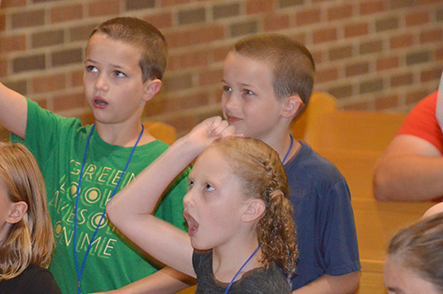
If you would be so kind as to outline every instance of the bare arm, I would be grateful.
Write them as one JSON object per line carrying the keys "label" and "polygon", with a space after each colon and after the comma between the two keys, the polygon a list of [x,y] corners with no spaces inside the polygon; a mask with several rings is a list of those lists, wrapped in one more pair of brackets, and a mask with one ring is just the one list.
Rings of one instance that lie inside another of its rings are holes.
{"label": "bare arm", "polygon": [[25,134],[26,130],[27,118],[27,102],[25,97],[18,93],[8,88],[1,83],[0,84],[0,124],[4,127],[9,131],[24,139]]}
{"label": "bare arm", "polygon": [[374,195],[376,199],[384,201],[425,201],[437,198],[443,196],[443,157],[436,147],[427,141],[411,135],[398,135],[392,141],[381,157],[375,169],[373,182],[374,186]]}
{"label": "bare arm", "polygon": [[155,294],[172,294],[187,288],[192,284],[195,284],[195,280],[168,267],[166,267],[161,270],[147,277],[116,290],[106,292],[94,293],[95,294]]}
{"label": "bare arm", "polygon": [[152,215],[159,199],[172,180],[185,168],[208,146],[216,139],[227,135],[234,134],[234,128],[228,126],[227,122],[218,117],[206,120],[194,128],[191,133],[176,141],[171,147],[139,174],[133,182],[127,186],[112,199],[107,206],[107,212],[110,219],[117,228],[137,245],[157,260],[182,272],[193,277],[195,276],[192,265],[192,257],[193,249],[190,242],[190,238],[182,231],[168,223]]}
{"label": "bare arm", "polygon": [[319,294],[349,294],[353,293],[358,289],[360,277],[360,272],[354,272],[339,276],[324,275],[317,279],[313,281],[307,285],[292,292],[292,294],[310,294],[314,293]]}
{"label": "bare arm", "polygon": [[439,202],[441,203],[436,204],[431,207],[423,214],[422,218],[425,218],[435,216],[436,214],[443,213],[443,202]]}

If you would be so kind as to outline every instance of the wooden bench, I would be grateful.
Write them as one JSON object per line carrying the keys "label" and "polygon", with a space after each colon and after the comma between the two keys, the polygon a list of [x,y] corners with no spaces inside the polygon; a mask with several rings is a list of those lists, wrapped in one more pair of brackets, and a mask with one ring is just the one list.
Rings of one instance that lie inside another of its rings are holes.
{"label": "wooden bench", "polygon": [[[404,113],[392,113],[361,111],[351,111],[331,109],[330,97],[325,95],[327,105],[325,110],[312,109],[301,126],[304,132],[300,136],[298,121],[291,127],[297,135],[306,141],[321,155],[336,165],[346,179],[350,188],[358,238],[360,257],[362,265],[360,288],[357,293],[364,294],[385,293],[383,281],[383,265],[388,243],[394,234],[400,229],[420,219],[423,214],[434,203],[377,202],[373,196],[372,187],[373,172],[376,162],[397,132],[406,116]],[[312,105],[321,106],[321,100]],[[317,95],[317,99],[322,100],[323,95]]]}

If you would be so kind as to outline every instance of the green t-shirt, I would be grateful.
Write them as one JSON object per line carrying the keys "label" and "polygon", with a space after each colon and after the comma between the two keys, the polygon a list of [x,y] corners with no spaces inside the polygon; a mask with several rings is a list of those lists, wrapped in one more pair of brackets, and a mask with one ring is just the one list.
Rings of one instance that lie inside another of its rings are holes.
{"label": "green t-shirt", "polygon": [[[64,294],[77,293],[77,275],[74,254],[74,229],[75,209],[79,177],[87,139],[92,126],[82,126],[79,118],[64,118],[40,107],[34,102],[28,99],[28,116],[26,133],[24,141],[12,134],[11,141],[24,143],[35,156],[42,172],[45,181],[48,198],[48,207],[53,225],[56,244],[50,269]],[[133,148],[110,145],[103,141],[94,129],[89,144],[81,185],[78,213],[77,244],[78,266],[80,267],[93,234],[107,203],[110,199]],[[82,293],[100,292],[116,289],[154,273],[159,268],[145,260],[148,258],[120,234],[105,217],[92,244],[81,279]],[[188,170],[171,186],[159,204],[155,215],[182,229],[186,229],[183,217],[183,197],[187,190],[187,182]],[[167,149],[168,145],[157,140],[148,144],[137,147],[119,185],[118,191],[133,180],[135,176]]]}

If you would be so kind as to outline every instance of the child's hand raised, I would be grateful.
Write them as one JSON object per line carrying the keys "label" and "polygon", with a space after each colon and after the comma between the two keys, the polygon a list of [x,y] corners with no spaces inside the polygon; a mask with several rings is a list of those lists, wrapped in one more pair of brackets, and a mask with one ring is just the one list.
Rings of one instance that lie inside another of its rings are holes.
{"label": "child's hand raised", "polygon": [[217,117],[212,117],[205,120],[193,128],[190,133],[186,136],[194,145],[200,149],[200,153],[214,141],[228,136],[236,136],[235,131],[235,127],[231,125],[220,117],[216,116]]}

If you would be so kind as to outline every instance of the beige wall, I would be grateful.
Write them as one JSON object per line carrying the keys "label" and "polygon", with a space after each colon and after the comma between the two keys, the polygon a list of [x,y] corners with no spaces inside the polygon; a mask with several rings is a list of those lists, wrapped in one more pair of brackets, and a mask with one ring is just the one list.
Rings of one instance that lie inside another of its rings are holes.
{"label": "beige wall", "polygon": [[437,88],[443,65],[443,0],[213,0],[2,0],[0,14],[0,80],[45,107],[62,115],[83,117],[87,114],[82,95],[82,63],[87,36],[97,23],[115,16],[135,16],[148,20],[161,29],[169,44],[169,62],[162,91],[147,107],[145,116],[172,124],[182,134],[203,118],[219,113],[222,61],[230,46],[239,38],[251,33],[272,32],[284,33],[304,43],[313,54],[317,65],[317,76],[315,90],[328,92],[337,97],[339,108],[377,110],[407,111],[420,99]]}

